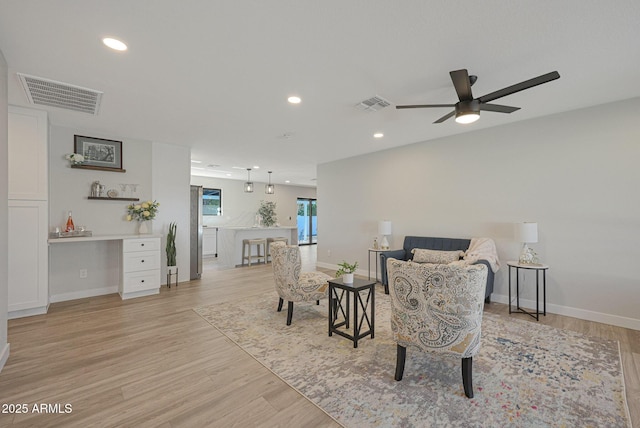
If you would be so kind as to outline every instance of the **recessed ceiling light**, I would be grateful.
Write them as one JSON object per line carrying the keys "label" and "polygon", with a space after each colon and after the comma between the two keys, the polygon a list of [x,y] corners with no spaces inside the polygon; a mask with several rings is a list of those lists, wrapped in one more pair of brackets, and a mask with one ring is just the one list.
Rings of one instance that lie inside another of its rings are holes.
{"label": "recessed ceiling light", "polygon": [[112,38],[105,38],[102,40],[105,45],[110,48],[119,51],[125,51],[128,49],[126,44],[119,40]]}
{"label": "recessed ceiling light", "polygon": [[191,160],[191,163],[199,163],[197,164],[202,163],[202,161],[196,160]]}
{"label": "recessed ceiling light", "polygon": [[290,180],[285,180],[285,183],[290,183]]}
{"label": "recessed ceiling light", "polygon": [[292,104],[299,104],[301,102],[301,98],[297,96],[292,96],[288,97],[288,102]]}
{"label": "recessed ceiling light", "polygon": [[373,136],[375,138],[381,138],[385,135],[383,133],[377,132],[379,133],[374,133]]}
{"label": "recessed ceiling light", "polygon": [[261,167],[257,166],[253,166],[253,169],[258,169]]}

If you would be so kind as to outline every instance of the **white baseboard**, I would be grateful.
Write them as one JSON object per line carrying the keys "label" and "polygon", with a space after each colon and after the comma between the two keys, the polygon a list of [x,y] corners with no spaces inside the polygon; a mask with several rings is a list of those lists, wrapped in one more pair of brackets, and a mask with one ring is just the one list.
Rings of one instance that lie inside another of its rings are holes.
{"label": "white baseboard", "polygon": [[33,308],[20,310],[8,311],[8,319],[13,319],[26,317],[45,314],[48,312],[48,305],[46,306],[39,307]]}
{"label": "white baseboard", "polygon": [[[547,302],[546,308],[548,313],[550,313],[582,319],[636,330],[640,330],[640,319],[636,319],[598,312],[582,309],[553,304]],[[535,300],[524,299],[520,298],[520,306],[526,309],[535,311],[536,304]],[[508,296],[493,293],[490,300],[500,303],[509,304]],[[542,302],[540,302],[540,311],[542,311]]]}
{"label": "white baseboard", "polygon": [[10,351],[10,345],[9,343],[5,344],[5,345],[0,353],[0,372],[1,372],[3,368],[9,357]]}
{"label": "white baseboard", "polygon": [[[322,262],[316,262],[316,266],[328,269],[337,271],[339,268],[337,264],[333,264]],[[354,273],[357,275],[363,276],[367,276],[367,278],[370,274],[366,269],[357,269]],[[373,278],[373,272],[371,272],[371,277]]]}
{"label": "white baseboard", "polygon": [[105,287],[93,289],[83,290],[74,292],[64,293],[53,295],[50,296],[50,303],[53,303],[92,297],[109,294],[113,294],[118,293],[119,286],[112,286],[110,287]]}

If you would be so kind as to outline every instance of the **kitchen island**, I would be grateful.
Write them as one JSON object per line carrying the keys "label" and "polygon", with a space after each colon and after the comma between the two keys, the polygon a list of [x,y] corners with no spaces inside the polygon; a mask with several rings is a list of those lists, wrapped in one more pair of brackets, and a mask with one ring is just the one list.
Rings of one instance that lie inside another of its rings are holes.
{"label": "kitchen island", "polygon": [[278,227],[219,227],[218,234],[218,260],[221,267],[237,267],[242,265],[242,243],[243,239],[286,237],[291,245],[298,245],[297,226],[280,226]]}

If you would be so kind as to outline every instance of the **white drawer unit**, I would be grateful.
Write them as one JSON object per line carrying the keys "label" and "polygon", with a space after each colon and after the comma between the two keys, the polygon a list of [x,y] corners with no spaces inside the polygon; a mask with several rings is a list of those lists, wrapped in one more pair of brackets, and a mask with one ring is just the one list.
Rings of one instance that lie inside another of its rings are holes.
{"label": "white drawer unit", "polygon": [[146,237],[144,238],[138,238],[124,239],[122,246],[122,277],[120,287],[120,294],[122,299],[126,299],[154,294],[158,294],[160,287],[160,266],[161,262],[160,243],[160,238],[152,237]]}

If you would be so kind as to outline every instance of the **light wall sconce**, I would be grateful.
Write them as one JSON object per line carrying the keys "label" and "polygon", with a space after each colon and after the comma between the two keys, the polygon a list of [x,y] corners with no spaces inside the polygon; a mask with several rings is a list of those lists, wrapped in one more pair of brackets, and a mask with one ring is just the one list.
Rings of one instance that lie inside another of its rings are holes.
{"label": "light wall sconce", "polygon": [[272,171],[268,171],[269,176],[269,180],[268,183],[265,187],[265,194],[274,194],[275,192],[275,187],[271,182],[271,177]]}
{"label": "light wall sconce", "polygon": [[533,264],[537,263],[537,257],[535,252],[526,245],[532,243],[538,243],[538,225],[534,222],[525,222],[523,223],[516,223],[514,229],[515,241],[524,243],[523,245],[519,259],[519,263],[524,264]]}
{"label": "light wall sconce", "polygon": [[382,237],[380,247],[380,249],[385,250],[389,250],[389,243],[387,239],[387,235],[391,235],[392,231],[392,225],[391,221],[383,220],[384,221],[379,221],[378,226],[378,232]]}
{"label": "light wall sconce", "polygon": [[248,174],[248,178],[247,182],[244,183],[244,192],[247,193],[252,193],[254,189],[254,184],[255,183],[251,182],[250,175],[251,168],[247,168]]}

